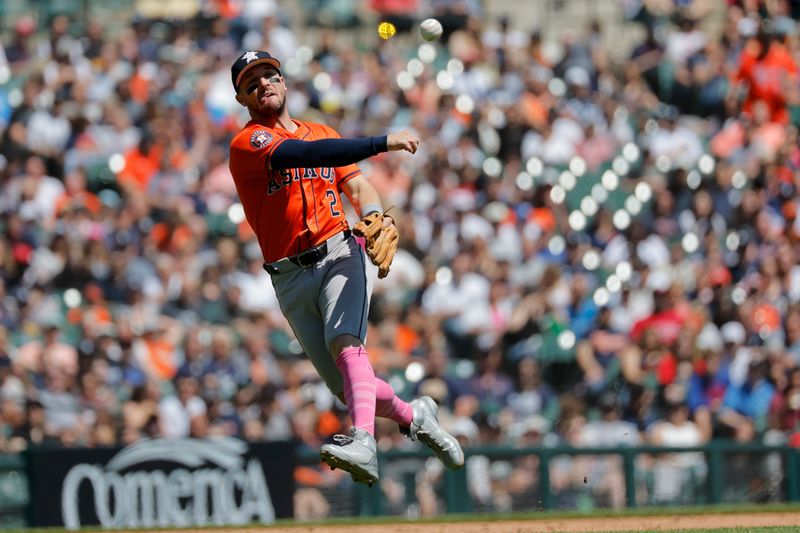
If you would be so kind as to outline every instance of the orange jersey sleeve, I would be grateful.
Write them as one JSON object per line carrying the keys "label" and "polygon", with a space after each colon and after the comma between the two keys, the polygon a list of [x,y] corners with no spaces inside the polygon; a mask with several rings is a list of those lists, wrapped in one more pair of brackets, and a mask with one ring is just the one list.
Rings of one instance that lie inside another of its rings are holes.
{"label": "orange jersey sleeve", "polygon": [[340,185],[360,173],[356,164],[340,168],[295,168],[278,170],[266,169],[276,148],[287,139],[309,141],[340,136],[332,129],[324,125],[294,120],[297,128],[292,132],[279,128],[268,128],[251,122],[232,140],[230,150],[230,169],[248,222],[257,236],[265,261],[269,263],[294,255],[322,242],[348,227],[340,195]]}
{"label": "orange jersey sleeve", "polygon": [[271,156],[284,139],[279,133],[272,129],[254,124],[249,124],[232,140],[230,148],[231,152],[230,163],[231,171],[237,173],[245,179],[260,178],[266,170]]}

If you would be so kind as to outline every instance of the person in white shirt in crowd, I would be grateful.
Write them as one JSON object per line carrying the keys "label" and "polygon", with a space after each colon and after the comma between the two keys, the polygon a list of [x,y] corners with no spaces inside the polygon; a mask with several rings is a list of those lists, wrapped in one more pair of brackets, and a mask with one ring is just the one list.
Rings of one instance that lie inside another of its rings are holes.
{"label": "person in white shirt in crowd", "polygon": [[[696,501],[696,494],[706,476],[707,467],[703,453],[681,453],[655,456],[652,469],[653,475],[653,501],[664,504]],[[706,441],[701,431],[689,417],[689,408],[686,403],[677,399],[668,398],[665,406],[666,418],[653,425],[647,433],[647,441],[655,446],[670,447],[693,447],[703,445]]]}
{"label": "person in white shirt in crowd", "polygon": [[175,394],[164,397],[158,404],[158,417],[160,433],[165,437],[172,438],[195,436],[204,436],[203,431],[207,425],[205,417],[207,408],[205,403],[198,394],[198,383],[196,379],[191,377],[179,377],[177,381],[177,390]]}

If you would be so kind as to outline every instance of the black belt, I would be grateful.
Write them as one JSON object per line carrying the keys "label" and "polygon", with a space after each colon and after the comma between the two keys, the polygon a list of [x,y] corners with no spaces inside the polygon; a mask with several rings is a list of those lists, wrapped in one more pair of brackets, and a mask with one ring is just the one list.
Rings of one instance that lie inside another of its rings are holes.
{"label": "black belt", "polygon": [[[325,258],[328,252],[328,242],[326,241],[297,254],[286,258],[289,261],[302,268],[309,268],[315,265]],[[268,263],[264,263],[264,269],[271,275],[279,273],[279,269]],[[351,235],[351,230],[348,229],[343,232],[343,240],[347,240]]]}

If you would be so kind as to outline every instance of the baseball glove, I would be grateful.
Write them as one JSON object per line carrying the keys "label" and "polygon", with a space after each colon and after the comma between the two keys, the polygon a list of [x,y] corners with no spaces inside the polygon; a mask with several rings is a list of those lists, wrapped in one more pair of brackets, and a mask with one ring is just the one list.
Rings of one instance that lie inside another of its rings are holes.
{"label": "baseball glove", "polygon": [[395,225],[384,226],[385,213],[373,212],[364,217],[354,226],[353,233],[364,238],[366,252],[372,263],[379,267],[378,278],[385,278],[389,272],[390,266],[397,249],[399,237],[397,229]]}

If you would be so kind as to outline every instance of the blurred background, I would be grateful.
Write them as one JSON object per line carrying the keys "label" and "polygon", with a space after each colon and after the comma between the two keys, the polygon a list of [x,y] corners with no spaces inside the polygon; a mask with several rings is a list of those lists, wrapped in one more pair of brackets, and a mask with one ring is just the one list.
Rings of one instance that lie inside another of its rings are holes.
{"label": "blurred background", "polygon": [[[427,393],[440,403],[440,419],[468,448],[698,446],[719,442],[800,446],[800,284],[799,247],[800,2],[785,0],[169,0],[6,0],[0,6],[0,450],[11,455],[33,446],[87,447],[127,446],[143,438],[230,435],[256,442],[295,439],[310,458],[296,473],[295,513],[299,518],[356,513],[349,476],[320,469],[313,459],[320,445],[347,426],[346,411],[325,389],[282,316],[228,170],[228,142],[247,119],[230,86],[229,66],[243,49],[265,49],[282,61],[293,117],[330,124],[347,138],[410,128],[424,139],[415,157],[382,154],[360,165],[397,217],[402,242],[389,276],[375,285],[367,347],[374,367],[404,399]],[[548,504],[565,508],[704,501],[709,466],[703,453],[634,457],[556,455],[549,460]],[[535,509],[541,502],[541,462],[537,455],[505,459],[475,454],[466,468],[471,506],[480,510]],[[428,516],[448,509],[437,464],[423,454],[384,466],[384,512]],[[766,452],[754,460],[736,454],[716,478],[716,498],[786,499],[782,464]],[[381,450],[418,449],[384,420],[376,433]],[[438,17],[446,32],[436,43],[421,40],[416,25],[426,17]],[[381,20],[395,23],[398,35],[382,41],[375,30]]]}

